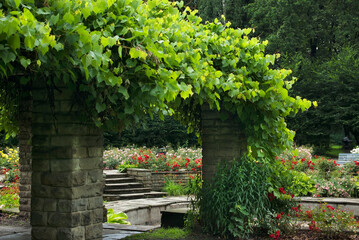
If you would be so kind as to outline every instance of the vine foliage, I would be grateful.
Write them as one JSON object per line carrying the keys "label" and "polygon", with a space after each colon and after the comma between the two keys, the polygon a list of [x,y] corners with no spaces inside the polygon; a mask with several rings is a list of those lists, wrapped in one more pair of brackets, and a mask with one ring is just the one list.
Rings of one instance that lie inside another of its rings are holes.
{"label": "vine foliage", "polygon": [[[238,116],[244,125],[248,136],[248,152],[255,156],[272,155],[291,144],[295,133],[286,128],[285,117],[296,114],[300,110],[304,111],[311,106],[311,102],[299,97],[295,98],[288,96],[288,90],[295,81],[288,77],[290,70],[270,68],[280,55],[265,55],[266,42],[248,36],[254,29],[230,29],[230,23],[224,25],[219,21],[202,23],[202,19],[188,8],[182,9],[184,3],[176,3],[165,0],[49,0],[45,1],[27,0],[5,0],[0,3],[0,67],[1,85],[4,90],[9,82],[45,81],[51,87],[56,90],[56,83],[63,82],[79,96],[89,115],[97,125],[107,128],[121,127],[140,122],[146,114],[158,114],[162,119],[164,114],[174,114],[193,130],[199,123],[199,106],[207,102],[212,109],[224,109]],[[1,91],[2,109],[10,105],[6,99],[16,100],[16,91]],[[11,115],[1,115],[1,122],[11,121]]]}

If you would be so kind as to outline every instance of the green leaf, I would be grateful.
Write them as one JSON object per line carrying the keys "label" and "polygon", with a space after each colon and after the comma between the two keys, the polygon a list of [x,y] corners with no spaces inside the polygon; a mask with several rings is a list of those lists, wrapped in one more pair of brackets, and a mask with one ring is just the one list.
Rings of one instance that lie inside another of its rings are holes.
{"label": "green leaf", "polygon": [[31,50],[33,50],[33,47],[34,49],[36,39],[32,36],[26,36],[24,41],[25,47]]}
{"label": "green leaf", "polygon": [[21,2],[21,0],[14,0],[15,5],[16,9],[17,7],[18,9]]}
{"label": "green leaf", "polygon": [[123,95],[124,95],[125,99],[128,99],[129,97],[129,95],[127,89],[122,86],[119,86],[118,91],[120,93]]}
{"label": "green leaf", "polygon": [[63,20],[67,23],[71,24],[73,23],[75,19],[73,15],[69,12],[68,12],[63,16]]}
{"label": "green leaf", "polygon": [[55,15],[52,15],[49,20],[50,24],[52,25],[56,25],[59,19],[59,14]]}
{"label": "green leaf", "polygon": [[218,78],[222,76],[222,72],[220,71],[216,71],[215,73],[215,77]]}
{"label": "green leaf", "polygon": [[101,44],[104,48],[105,47],[109,45],[109,38],[105,37],[101,37]]}
{"label": "green leaf", "polygon": [[15,51],[20,48],[20,38],[18,34],[15,34],[11,36],[8,40],[8,42],[10,46],[12,49],[13,50]]}
{"label": "green leaf", "polygon": [[118,48],[118,53],[120,58],[122,58],[122,48],[120,45]]}
{"label": "green leaf", "polygon": [[27,58],[22,57],[20,60],[21,65],[26,69],[31,63],[31,60],[29,59],[25,59]]}
{"label": "green leaf", "polygon": [[9,62],[13,62],[16,58],[16,55],[13,53],[9,51],[6,51],[1,54],[2,57],[0,58],[4,61],[5,65],[9,63]]}
{"label": "green leaf", "polygon": [[132,114],[134,111],[134,107],[132,106],[126,106],[124,110],[125,114]]}
{"label": "green leaf", "polygon": [[132,59],[133,58],[141,58],[145,60],[147,56],[147,53],[143,51],[138,48],[131,48],[129,53]]}
{"label": "green leaf", "polygon": [[96,102],[96,106],[95,106],[98,113],[99,113],[103,112],[106,108],[106,104],[104,103],[102,103]]}
{"label": "green leaf", "polygon": [[91,14],[91,10],[90,9],[85,7],[86,8],[82,8],[81,11],[85,19],[86,20]]}

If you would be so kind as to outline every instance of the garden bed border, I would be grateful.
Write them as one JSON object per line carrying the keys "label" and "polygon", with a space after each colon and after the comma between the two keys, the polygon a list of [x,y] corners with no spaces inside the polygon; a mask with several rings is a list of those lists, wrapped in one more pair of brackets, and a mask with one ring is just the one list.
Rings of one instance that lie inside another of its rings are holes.
{"label": "garden bed border", "polygon": [[341,207],[340,208],[340,209],[347,210],[353,212],[355,217],[359,217],[359,198],[321,198],[315,197],[317,198],[311,197],[299,197],[295,199],[295,200],[301,204],[303,209],[304,208],[306,209],[309,208],[313,209],[323,203],[325,203],[335,208]]}

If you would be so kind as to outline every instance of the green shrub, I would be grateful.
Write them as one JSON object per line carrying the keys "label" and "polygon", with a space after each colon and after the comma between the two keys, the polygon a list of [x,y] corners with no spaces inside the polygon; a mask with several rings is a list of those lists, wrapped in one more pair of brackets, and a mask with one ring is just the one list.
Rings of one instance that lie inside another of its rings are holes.
{"label": "green shrub", "polygon": [[266,224],[263,220],[269,217],[274,220],[273,216],[278,212],[287,212],[291,205],[289,200],[291,197],[284,189],[288,187],[283,184],[288,183],[287,174],[281,165],[270,166],[270,164],[261,164],[245,157],[238,161],[234,161],[229,165],[225,163],[219,166],[211,184],[205,184],[199,198],[199,208],[200,220],[203,225],[205,230],[213,234],[219,235],[230,238],[237,237],[246,238],[254,231],[254,227],[263,226],[268,233],[277,232],[281,230],[278,226]]}
{"label": "green shrub", "polygon": [[339,164],[337,164],[335,160],[327,159],[323,157],[322,157],[320,161],[318,163],[318,168],[321,174],[327,179],[331,178],[330,177],[330,173],[338,169]]}
{"label": "green shrub", "polygon": [[315,192],[316,188],[314,187],[315,185],[315,181],[309,176],[302,172],[292,171],[293,177],[292,186],[289,188],[290,192],[296,196],[306,196],[310,195]]}
{"label": "green shrub", "polygon": [[128,170],[126,169],[133,168],[138,168],[138,166],[133,164],[121,164],[123,165],[119,165],[117,168],[120,173],[126,172]]}
{"label": "green shrub", "polygon": [[185,195],[186,193],[185,187],[178,183],[176,183],[172,180],[167,178],[165,178],[165,184],[163,188],[163,191],[167,192],[169,196],[176,196]]}
{"label": "green shrub", "polygon": [[344,174],[349,175],[351,175],[355,176],[359,175],[359,161],[352,161],[350,162],[345,164],[344,167]]}

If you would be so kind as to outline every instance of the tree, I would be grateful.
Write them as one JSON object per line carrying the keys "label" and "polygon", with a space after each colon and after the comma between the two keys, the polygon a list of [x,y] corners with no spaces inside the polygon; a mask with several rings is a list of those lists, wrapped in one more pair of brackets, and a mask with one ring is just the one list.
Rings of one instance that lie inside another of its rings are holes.
{"label": "tree", "polygon": [[[358,1],[335,1],[331,0],[321,1],[310,1],[304,0],[292,2],[288,1],[269,1],[257,0],[248,5],[251,26],[256,29],[256,33],[270,42],[267,51],[271,53],[279,52],[283,57],[276,63],[278,66],[291,68],[298,79],[290,94],[303,96],[311,100],[319,101],[319,107],[298,116],[294,119],[289,121],[290,127],[297,131],[296,141],[300,143],[311,143],[328,147],[330,134],[334,131],[332,129],[344,127],[348,129],[353,127],[346,124],[355,124],[356,117],[359,113],[352,104],[355,100],[357,89],[355,89],[352,81],[341,82],[339,76],[355,75],[354,69],[348,68],[347,61],[343,59],[343,54],[349,52],[344,48],[349,47],[351,52],[348,56],[355,56],[354,49],[358,47],[359,26],[358,22],[359,16],[355,9],[359,8]],[[345,91],[346,95],[345,100],[341,97]],[[345,102],[348,107],[340,107]],[[343,66],[340,67],[339,59],[341,59]],[[357,134],[352,133],[358,138]]]}
{"label": "tree", "polygon": [[246,7],[250,3],[254,0],[207,0],[209,1],[202,0],[198,0],[198,8],[200,16],[202,17],[204,21],[213,21],[215,18],[222,19],[222,15],[225,19],[224,22],[231,22],[231,27],[236,28],[245,28],[249,27],[248,20],[249,22],[249,18]]}

